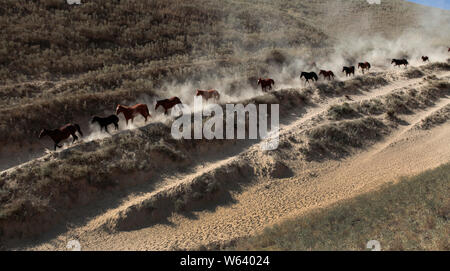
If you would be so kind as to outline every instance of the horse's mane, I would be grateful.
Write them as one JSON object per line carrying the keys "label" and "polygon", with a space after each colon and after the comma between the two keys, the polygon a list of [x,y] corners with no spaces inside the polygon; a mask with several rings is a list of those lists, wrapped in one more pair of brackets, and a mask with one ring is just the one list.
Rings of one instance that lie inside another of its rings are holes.
{"label": "horse's mane", "polygon": [[125,105],[118,104],[117,108],[122,108],[129,109],[129,106],[125,106]]}

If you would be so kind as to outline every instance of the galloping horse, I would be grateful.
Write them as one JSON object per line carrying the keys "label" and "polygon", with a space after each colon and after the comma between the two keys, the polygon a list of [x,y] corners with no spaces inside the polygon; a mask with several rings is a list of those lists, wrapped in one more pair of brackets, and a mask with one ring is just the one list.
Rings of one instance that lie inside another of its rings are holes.
{"label": "galloping horse", "polygon": [[409,63],[408,62],[406,59],[393,59],[391,63],[392,64],[394,63],[395,66],[399,66],[404,65],[405,67],[406,68]]}
{"label": "galloping horse", "polygon": [[113,124],[114,124],[116,130],[118,130],[119,126],[118,127],[119,118],[115,115],[111,115],[109,116],[104,118],[102,117],[94,116],[92,119],[91,123],[93,123],[97,122],[100,126],[100,132],[104,128],[107,133],[109,133],[108,129],[108,125]]}
{"label": "galloping horse", "polygon": [[312,80],[314,83],[314,81],[318,81],[318,77],[316,73],[314,72],[302,72],[300,76],[300,80],[303,76],[305,78],[307,83],[309,83],[309,80]]}
{"label": "galloping horse", "polygon": [[362,70],[363,75],[365,73],[363,72],[367,69],[369,71],[371,67],[370,63],[366,62],[362,63],[360,63],[358,64],[358,68],[361,68]]}
{"label": "galloping horse", "polygon": [[160,105],[161,106],[164,108],[165,112],[165,114],[168,114],[168,110],[174,107],[175,105],[179,104],[183,105],[182,104],[181,100],[177,97],[173,97],[171,98],[157,101],[155,108],[156,111]]}
{"label": "galloping horse", "polygon": [[428,62],[426,61],[430,62],[429,57],[427,56],[422,56],[423,63],[424,62]]}
{"label": "galloping horse", "polygon": [[133,106],[127,106],[121,105],[119,104],[116,109],[116,115],[118,115],[122,112],[126,120],[126,123],[128,126],[128,122],[131,118],[132,123],[134,118],[137,114],[141,114],[145,119],[145,123],[146,122],[148,117],[151,117],[147,105],[143,104],[137,104]]}
{"label": "galloping horse", "polygon": [[271,89],[272,91],[272,85],[276,85],[275,84],[274,80],[269,78],[265,79],[258,78],[260,79],[258,80],[257,85],[261,85],[262,91],[265,92],[268,87],[270,91]]}
{"label": "galloping horse", "polygon": [[214,98],[216,101],[220,99],[220,95],[218,91],[216,90],[197,90],[196,95],[197,96],[202,96],[207,102],[210,98]]}
{"label": "galloping horse", "polygon": [[54,142],[54,151],[55,149],[55,152],[57,147],[62,148],[62,146],[58,145],[61,141],[66,139],[71,135],[73,138],[72,144],[73,143],[79,138],[75,135],[77,131],[82,137],[83,135],[79,125],[77,124],[72,124],[70,123],[58,129],[50,130],[46,129],[42,129],[39,135],[39,139],[40,139],[45,136],[49,136]]}
{"label": "galloping horse", "polygon": [[331,80],[332,77],[334,79],[335,76],[333,72],[331,71],[320,70],[319,76],[322,75],[329,80]]}
{"label": "galloping horse", "polygon": [[350,66],[352,67],[343,67],[343,71],[341,72],[345,72],[347,77],[353,75],[354,77],[355,73],[355,66]]}

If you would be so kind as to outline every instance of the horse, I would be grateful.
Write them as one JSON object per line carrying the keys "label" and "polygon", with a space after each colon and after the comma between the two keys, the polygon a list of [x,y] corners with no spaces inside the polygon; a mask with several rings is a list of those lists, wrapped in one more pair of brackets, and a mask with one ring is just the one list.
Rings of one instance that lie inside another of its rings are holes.
{"label": "horse", "polygon": [[92,124],[96,122],[100,125],[100,132],[104,128],[107,133],[109,133],[108,129],[108,125],[113,124],[114,124],[116,130],[120,129],[118,125],[119,119],[116,115],[111,115],[105,118],[96,116],[93,117],[91,122]]}
{"label": "horse", "polygon": [[394,66],[399,66],[404,65],[406,68],[408,64],[409,64],[407,60],[405,59],[393,59],[391,63],[392,64],[396,65]]}
{"label": "horse", "polygon": [[218,91],[216,90],[197,90],[196,95],[197,96],[201,96],[207,101],[212,98],[217,101],[218,100],[220,99],[220,95]]}
{"label": "horse", "polygon": [[314,83],[314,81],[318,81],[318,77],[316,73],[314,72],[302,72],[300,76],[300,80],[303,76],[305,78],[307,83],[309,83],[309,80],[312,80]]}
{"label": "horse", "polygon": [[146,122],[148,117],[151,117],[148,108],[146,104],[137,104],[133,106],[126,106],[118,104],[116,108],[116,114],[118,117],[120,113],[124,113],[123,114],[126,120],[126,124],[128,125],[128,120],[129,122],[130,118],[133,123],[134,118],[137,114],[141,114],[145,119],[145,123]]}
{"label": "horse", "polygon": [[46,129],[42,129],[39,135],[39,139],[40,139],[45,136],[49,136],[54,142],[54,151],[55,149],[55,152],[57,147],[62,148],[59,144],[61,141],[66,139],[71,135],[73,138],[72,144],[73,143],[79,138],[75,135],[77,131],[82,137],[84,135],[83,134],[78,124],[74,124],[70,123],[58,129],[50,130]]}
{"label": "horse", "polygon": [[361,68],[362,70],[363,75],[365,73],[363,72],[367,69],[369,71],[371,67],[370,63],[366,62],[362,63],[358,63],[358,68]]}
{"label": "horse", "polygon": [[352,73],[354,77],[355,73],[355,67],[353,66],[349,67],[343,67],[343,71],[341,72],[345,72],[347,77],[352,75]]}
{"label": "horse", "polygon": [[171,98],[157,101],[155,108],[156,111],[160,105],[161,106],[164,108],[165,112],[165,114],[168,114],[168,110],[174,107],[175,105],[179,104],[183,105],[182,104],[181,100],[177,97],[173,97]]}
{"label": "horse", "polygon": [[428,62],[426,61],[430,62],[429,57],[427,56],[422,56],[423,63],[424,62]]}
{"label": "horse", "polygon": [[331,80],[332,77],[334,79],[335,76],[333,72],[331,71],[320,70],[319,76],[322,75],[329,80]]}
{"label": "horse", "polygon": [[260,79],[258,80],[257,85],[261,85],[262,91],[265,92],[268,87],[270,91],[271,89],[272,91],[272,85],[276,85],[275,84],[274,80],[269,78],[265,79],[258,78]]}

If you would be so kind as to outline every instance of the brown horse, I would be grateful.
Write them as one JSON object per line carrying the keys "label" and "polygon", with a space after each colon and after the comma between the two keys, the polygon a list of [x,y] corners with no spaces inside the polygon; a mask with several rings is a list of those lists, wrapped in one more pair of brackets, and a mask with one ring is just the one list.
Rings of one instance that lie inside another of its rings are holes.
{"label": "brown horse", "polygon": [[165,114],[168,114],[168,110],[174,107],[175,105],[179,104],[183,105],[182,104],[181,100],[177,97],[173,97],[171,98],[157,101],[155,108],[156,111],[160,105],[161,106],[164,108],[165,112]]}
{"label": "brown horse", "polygon": [[61,141],[66,139],[71,135],[73,138],[72,144],[73,143],[79,138],[75,135],[77,131],[82,137],[83,135],[79,125],[77,124],[68,124],[64,126],[58,129],[50,130],[46,129],[42,129],[39,135],[39,139],[40,139],[45,136],[49,136],[54,142],[54,151],[55,149],[55,152],[57,147],[62,148],[62,146],[58,145]]}
{"label": "brown horse", "polygon": [[331,71],[320,70],[319,76],[322,75],[327,79],[330,80],[333,78],[333,80],[335,76],[333,72]]}
{"label": "brown horse", "polygon": [[353,66],[349,67],[343,67],[343,71],[341,72],[345,72],[347,77],[353,75],[354,77],[355,73],[355,67]]}
{"label": "brown horse", "polygon": [[196,95],[197,96],[201,96],[207,101],[212,98],[217,101],[220,99],[220,95],[218,91],[216,90],[197,90]]}
{"label": "brown horse", "polygon": [[145,119],[145,123],[146,122],[148,117],[151,117],[148,108],[146,104],[137,104],[133,106],[127,106],[121,105],[119,104],[116,109],[116,115],[118,115],[122,112],[126,120],[126,124],[128,125],[128,121],[131,119],[132,123],[134,118],[137,114],[141,114]]}
{"label": "brown horse", "polygon": [[429,62],[430,61],[428,56],[422,56],[422,58],[423,62],[427,62],[428,61]]}
{"label": "brown horse", "polygon": [[272,85],[276,85],[275,84],[274,80],[269,78],[265,79],[258,78],[260,79],[258,80],[257,85],[261,85],[262,91],[265,92],[268,87],[270,91],[271,89],[272,91]]}
{"label": "brown horse", "polygon": [[357,67],[362,69],[362,74],[363,72],[363,75],[365,70],[369,71],[371,67],[370,63],[366,62],[362,63],[359,63]]}

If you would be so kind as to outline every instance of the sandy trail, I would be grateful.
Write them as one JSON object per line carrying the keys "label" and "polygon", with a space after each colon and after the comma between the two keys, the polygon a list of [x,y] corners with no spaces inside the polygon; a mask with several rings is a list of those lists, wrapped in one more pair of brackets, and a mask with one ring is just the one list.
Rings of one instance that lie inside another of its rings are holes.
{"label": "sandy trail", "polygon": [[[161,182],[157,190],[137,195],[131,194],[117,206],[109,209],[104,207],[107,211],[93,217],[86,216],[86,222],[73,228],[40,241],[38,245],[18,244],[19,249],[44,250],[64,249],[67,241],[75,238],[81,242],[83,249],[90,250],[152,250],[195,249],[203,245],[226,243],[233,239],[251,235],[280,220],[303,213],[314,208],[321,207],[373,190],[388,182],[394,181],[400,176],[414,174],[437,166],[450,160],[450,127],[445,126],[426,131],[411,129],[422,119],[450,103],[450,99],[444,98],[431,107],[404,118],[407,124],[403,126],[385,140],[354,156],[341,161],[330,161],[322,163],[312,162],[301,162],[290,166],[295,173],[295,177],[279,180],[269,179],[255,183],[241,192],[232,192],[234,203],[212,207],[206,211],[194,212],[187,217],[176,213],[169,217],[166,222],[133,231],[121,231],[111,234],[102,230],[101,226],[120,212],[137,204],[160,190],[169,188],[235,160],[236,155],[215,160],[217,162],[200,165],[189,174],[170,177]],[[317,118],[326,112],[330,105],[347,101],[343,98],[333,98],[321,102],[318,106],[310,108],[296,120],[281,126],[281,134],[303,131]],[[375,98],[391,93],[423,85],[423,78],[395,81],[388,85],[359,95],[353,95],[351,103]],[[450,77],[450,71],[437,74],[441,78]],[[255,153],[256,145],[248,147],[247,153]]]}

